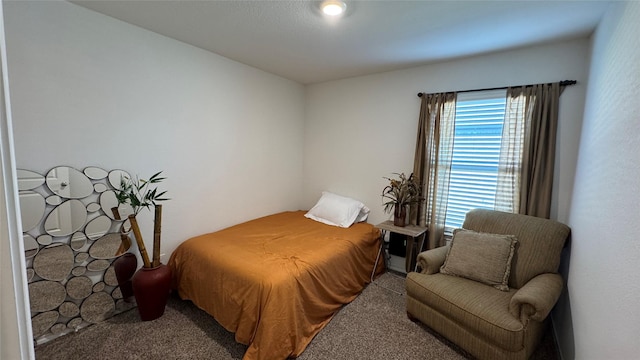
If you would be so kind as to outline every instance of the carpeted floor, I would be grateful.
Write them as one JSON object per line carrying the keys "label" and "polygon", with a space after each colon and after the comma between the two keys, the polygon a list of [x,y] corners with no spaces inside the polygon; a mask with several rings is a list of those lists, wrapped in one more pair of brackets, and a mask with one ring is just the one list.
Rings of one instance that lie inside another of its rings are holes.
{"label": "carpeted floor", "polygon": [[[36,360],[61,359],[67,360],[78,359],[195,359],[222,360],[241,359],[246,347],[235,342],[233,335],[225,330],[210,316],[197,308],[191,303],[172,296],[162,318],[142,323],[135,309],[116,316],[104,322],[81,330],[36,347]],[[298,359],[305,360],[317,359],[346,360],[360,359],[381,360],[435,359],[442,360],[470,358],[463,351],[423,326],[407,320],[405,308],[404,278],[386,272],[365,289],[359,297],[339,311],[330,322],[314,339]],[[551,336],[547,336],[531,359],[538,360],[555,360],[559,358]]]}

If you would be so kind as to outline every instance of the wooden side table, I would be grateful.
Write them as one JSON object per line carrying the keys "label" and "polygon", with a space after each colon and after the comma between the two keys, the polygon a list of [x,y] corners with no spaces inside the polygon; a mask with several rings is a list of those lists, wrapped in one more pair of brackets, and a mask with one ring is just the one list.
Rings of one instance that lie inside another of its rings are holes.
{"label": "wooden side table", "polygon": [[[405,263],[405,268],[406,272],[415,271],[417,270],[417,255],[422,251],[428,228],[412,225],[408,225],[404,227],[399,227],[394,225],[392,220],[388,220],[375,226],[382,231],[381,238],[382,241],[381,246],[381,251],[385,243],[384,239],[385,239],[386,232],[391,232],[401,234],[407,236],[407,241]],[[386,251],[385,252],[385,266],[387,263]]]}

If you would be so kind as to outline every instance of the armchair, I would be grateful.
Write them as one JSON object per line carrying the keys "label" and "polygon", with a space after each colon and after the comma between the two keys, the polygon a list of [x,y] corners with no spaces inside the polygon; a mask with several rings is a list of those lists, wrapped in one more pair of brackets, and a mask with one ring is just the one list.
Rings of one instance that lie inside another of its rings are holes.
{"label": "armchair", "polygon": [[407,313],[410,319],[420,321],[479,359],[528,359],[538,345],[546,328],[548,315],[558,299],[563,288],[563,280],[557,272],[562,249],[570,231],[569,227],[553,220],[489,210],[473,209],[466,214],[463,228],[483,233],[514,235],[518,241],[512,257],[507,291],[501,291],[491,286],[464,277],[445,274],[439,272],[446,259],[449,247],[445,246],[423,252],[418,255],[418,262],[422,272],[409,272],[406,280],[407,302]]}

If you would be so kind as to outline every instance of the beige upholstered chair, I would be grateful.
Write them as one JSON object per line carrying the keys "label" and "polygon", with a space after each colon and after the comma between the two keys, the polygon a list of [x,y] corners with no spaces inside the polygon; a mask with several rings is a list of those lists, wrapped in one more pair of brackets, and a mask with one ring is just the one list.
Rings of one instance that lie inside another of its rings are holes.
{"label": "beige upholstered chair", "polygon": [[[567,226],[556,221],[529,216],[486,210],[475,209],[467,213],[463,228],[482,233],[513,235],[518,240],[512,255],[508,280],[509,291],[502,291],[493,286],[463,277],[444,274],[440,271],[445,261],[449,247],[447,246],[423,252],[418,255],[418,262],[422,271],[409,273],[406,280],[407,300],[407,314],[411,319],[420,321],[479,359],[528,359],[538,345],[546,329],[547,317],[562,291],[563,281],[558,272],[561,252],[570,231]],[[454,235],[453,250],[458,245]],[[482,261],[485,256],[473,261]]]}

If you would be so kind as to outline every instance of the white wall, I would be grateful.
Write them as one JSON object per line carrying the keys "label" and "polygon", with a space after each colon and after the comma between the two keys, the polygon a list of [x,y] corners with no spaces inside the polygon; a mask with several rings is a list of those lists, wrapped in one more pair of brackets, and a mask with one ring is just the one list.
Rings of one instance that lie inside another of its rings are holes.
{"label": "white wall", "polygon": [[640,37],[640,2],[620,2],[610,9],[593,37],[592,60],[578,164],[569,224],[572,228],[572,244],[568,286],[572,317],[576,359],[636,359],[640,353],[640,342],[636,339],[640,332],[640,312],[638,308],[640,296],[640,275],[638,271],[640,222],[640,122],[638,117],[640,113],[640,49],[637,42]]}
{"label": "white wall", "polygon": [[579,84],[566,88],[561,100],[558,149],[552,218],[567,221],[574,176],[588,68],[588,38],[430,65],[408,69],[317,84],[308,86],[306,100],[304,195],[305,206],[311,206],[322,190],[328,190],[360,199],[372,209],[370,222],[377,223],[390,217],[382,212],[380,192],[387,183],[382,177],[398,172],[412,172],[420,101],[416,93],[461,90],[558,81],[575,78]]}
{"label": "white wall", "polygon": [[[44,173],[56,165],[68,165],[81,170],[88,165],[110,169],[121,168],[144,178],[162,169],[169,179],[161,185],[172,199],[163,206],[163,253],[169,254],[186,238],[277,211],[300,209],[301,202],[304,87],[299,84],[65,2],[22,2],[6,2],[5,13],[17,167]],[[152,237],[151,213],[147,212],[140,221],[147,246],[151,250]]]}

